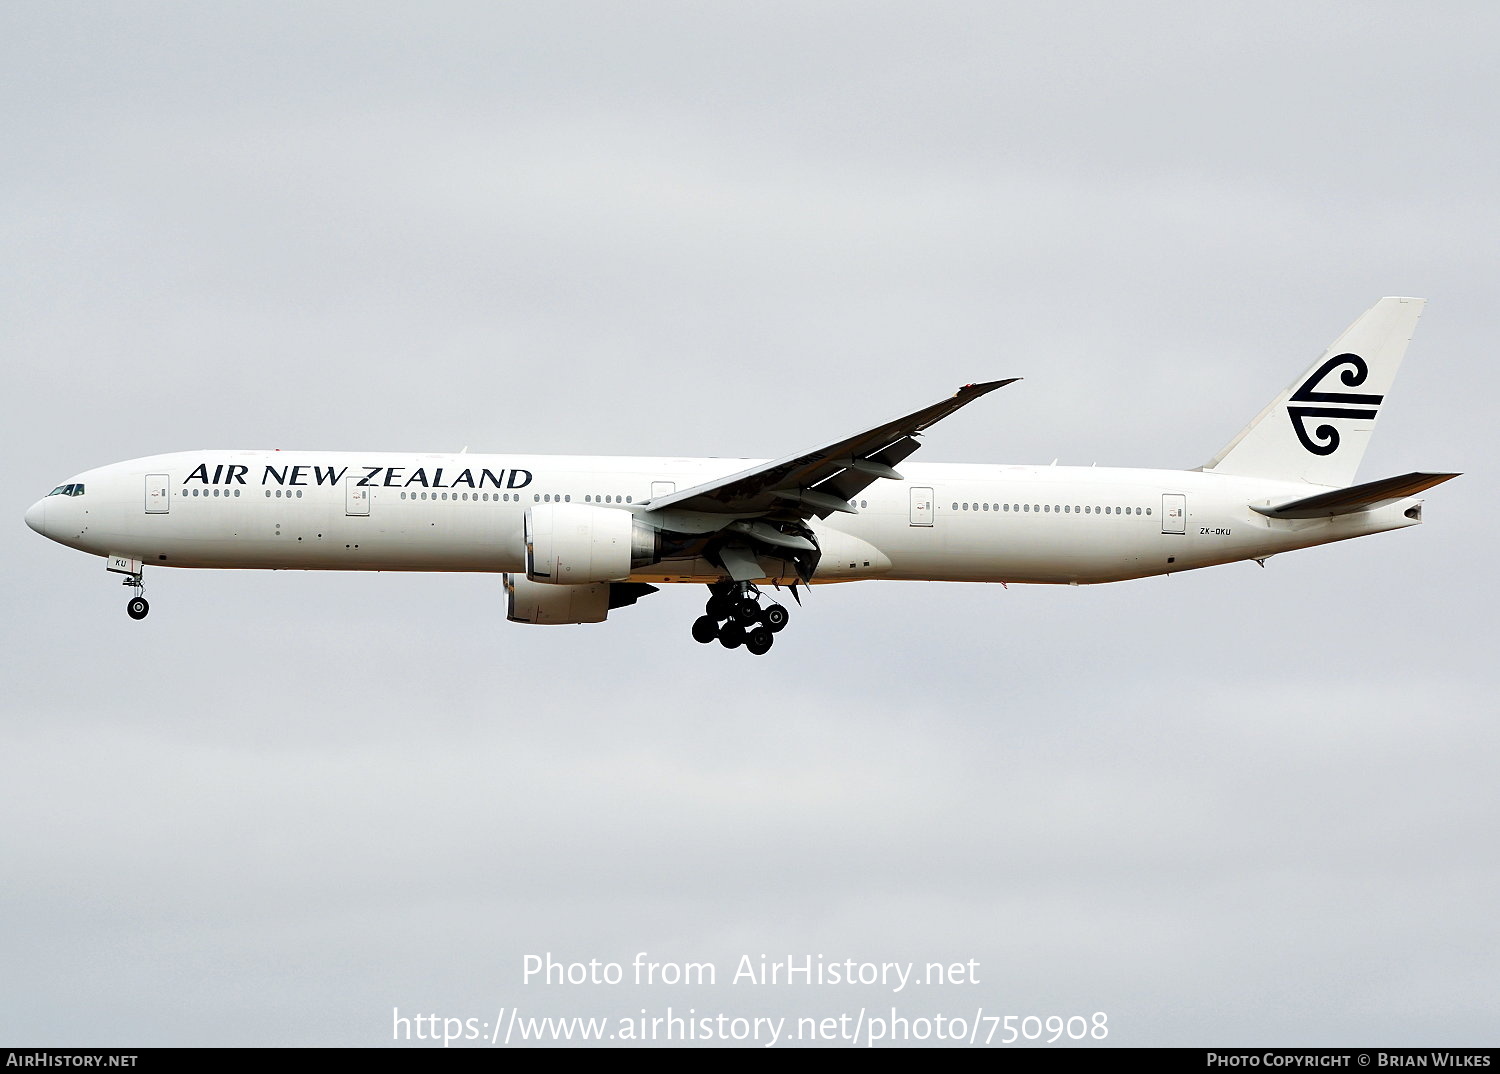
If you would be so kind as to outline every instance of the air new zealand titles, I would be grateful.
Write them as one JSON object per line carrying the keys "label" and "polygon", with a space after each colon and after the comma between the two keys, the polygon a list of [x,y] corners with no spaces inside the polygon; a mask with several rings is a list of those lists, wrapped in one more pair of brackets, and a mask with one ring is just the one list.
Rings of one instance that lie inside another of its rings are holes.
{"label": "air new zealand titles", "polygon": [[360,487],[405,487],[414,485],[427,488],[488,488],[516,490],[528,486],[534,478],[531,471],[520,469],[465,468],[447,477],[444,470],[453,471],[453,467],[416,468],[377,466],[265,465],[260,468],[259,482],[248,481],[251,469],[248,464],[202,462],[191,470],[181,483],[185,486],[196,481],[205,485],[248,485],[308,487],[321,485],[336,486],[348,476]]}

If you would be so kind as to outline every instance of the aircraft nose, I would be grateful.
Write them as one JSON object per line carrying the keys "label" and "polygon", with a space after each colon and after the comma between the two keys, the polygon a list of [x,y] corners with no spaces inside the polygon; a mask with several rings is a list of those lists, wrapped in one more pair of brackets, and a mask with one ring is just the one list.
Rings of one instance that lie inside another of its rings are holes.
{"label": "aircraft nose", "polygon": [[34,503],[25,513],[25,521],[30,528],[39,533],[45,535],[45,519],[46,503],[45,498]]}

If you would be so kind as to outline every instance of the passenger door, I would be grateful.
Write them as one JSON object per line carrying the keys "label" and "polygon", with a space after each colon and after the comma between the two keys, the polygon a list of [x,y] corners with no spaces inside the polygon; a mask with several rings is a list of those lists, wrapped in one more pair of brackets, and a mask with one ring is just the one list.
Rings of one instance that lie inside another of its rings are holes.
{"label": "passenger door", "polygon": [[346,497],[346,516],[368,516],[370,512],[370,487],[358,484],[358,478],[349,477],[345,479]]}
{"label": "passenger door", "polygon": [[146,475],[145,482],[145,513],[169,513],[171,500],[169,475],[163,474]]}
{"label": "passenger door", "polygon": [[910,526],[933,526],[935,515],[934,490],[929,487],[913,487],[910,491]]}
{"label": "passenger door", "polygon": [[1163,494],[1162,501],[1162,534],[1186,534],[1185,494]]}

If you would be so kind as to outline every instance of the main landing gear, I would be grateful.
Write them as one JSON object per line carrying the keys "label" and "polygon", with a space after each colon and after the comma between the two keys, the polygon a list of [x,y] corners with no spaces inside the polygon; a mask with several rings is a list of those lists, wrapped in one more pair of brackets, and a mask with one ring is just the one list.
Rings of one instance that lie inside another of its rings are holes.
{"label": "main landing gear", "polygon": [[122,584],[133,588],[135,594],[127,603],[127,613],[132,620],[143,620],[149,612],[149,604],[143,596],[144,586],[142,574],[133,574],[122,580]]}
{"label": "main landing gear", "polygon": [[790,615],[784,606],[774,603],[761,607],[759,588],[750,583],[717,583],[710,586],[711,595],[705,606],[705,614],[693,623],[692,634],[695,640],[706,645],[716,639],[726,648],[733,649],[742,646],[753,655],[763,655],[772,647],[774,635],[786,626]]}

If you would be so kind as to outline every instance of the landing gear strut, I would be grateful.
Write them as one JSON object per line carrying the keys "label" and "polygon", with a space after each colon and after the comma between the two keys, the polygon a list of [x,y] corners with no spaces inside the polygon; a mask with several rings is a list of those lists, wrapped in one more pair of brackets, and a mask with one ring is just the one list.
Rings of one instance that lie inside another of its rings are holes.
{"label": "landing gear strut", "polygon": [[692,637],[704,645],[716,640],[727,649],[743,647],[754,655],[764,655],[773,646],[774,634],[785,628],[790,614],[784,606],[774,603],[761,607],[759,588],[751,583],[720,582],[710,585],[711,595],[705,606],[705,614],[693,622]]}
{"label": "landing gear strut", "polygon": [[149,604],[143,596],[144,588],[143,578],[141,574],[132,574],[121,581],[123,585],[130,587],[134,590],[134,595],[127,603],[127,614],[134,620],[143,620],[149,612]]}

